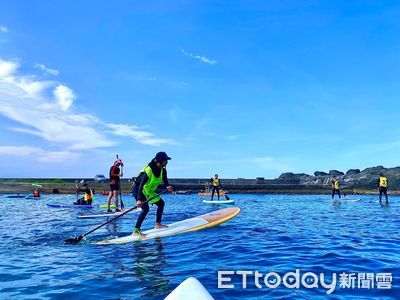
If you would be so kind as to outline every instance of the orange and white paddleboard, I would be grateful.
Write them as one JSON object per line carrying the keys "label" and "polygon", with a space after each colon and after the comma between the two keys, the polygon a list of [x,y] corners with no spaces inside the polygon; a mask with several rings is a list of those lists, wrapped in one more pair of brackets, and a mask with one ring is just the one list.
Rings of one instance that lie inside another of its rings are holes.
{"label": "orange and white paddleboard", "polygon": [[240,212],[240,208],[236,207],[229,207],[192,218],[174,223],[169,224],[167,228],[157,229],[153,229],[142,232],[142,236],[137,236],[129,235],[121,237],[102,241],[95,243],[98,244],[106,245],[111,244],[122,244],[141,240],[145,240],[163,237],[170,236],[193,231],[201,230],[207,228],[216,226],[229,220],[236,216]]}

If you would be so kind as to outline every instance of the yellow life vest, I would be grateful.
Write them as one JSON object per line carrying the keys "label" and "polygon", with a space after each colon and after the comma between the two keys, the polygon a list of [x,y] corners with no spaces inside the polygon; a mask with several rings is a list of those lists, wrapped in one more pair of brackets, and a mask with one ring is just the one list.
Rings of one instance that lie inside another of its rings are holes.
{"label": "yellow life vest", "polygon": [[[147,199],[154,197],[156,195],[156,191],[158,187],[163,181],[163,170],[161,170],[159,178],[154,175],[152,170],[150,166],[147,166],[142,169],[140,173],[145,172],[148,177],[149,178],[147,182],[143,187],[143,193]],[[158,196],[148,201],[151,203],[155,203],[159,201],[160,200],[160,196]]]}
{"label": "yellow life vest", "polygon": [[332,183],[332,188],[335,189],[339,189],[339,181],[337,180],[333,180]]}
{"label": "yellow life vest", "polygon": [[218,178],[214,178],[212,183],[213,185],[213,186],[217,187],[221,184],[219,184],[220,182]]}
{"label": "yellow life vest", "polygon": [[84,195],[84,200],[87,201],[91,200],[94,201],[94,195],[92,190],[90,188],[90,194],[89,194],[85,192]]}
{"label": "yellow life vest", "polygon": [[382,187],[387,187],[388,182],[386,177],[380,177],[379,180],[379,186]]}

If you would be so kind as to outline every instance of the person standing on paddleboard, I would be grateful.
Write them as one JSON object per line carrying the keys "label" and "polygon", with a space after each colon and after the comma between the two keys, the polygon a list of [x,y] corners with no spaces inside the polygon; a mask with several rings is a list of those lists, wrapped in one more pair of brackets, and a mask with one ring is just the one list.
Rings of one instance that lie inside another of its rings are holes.
{"label": "person standing on paddleboard", "polygon": [[121,211],[118,207],[118,195],[120,188],[120,178],[124,175],[121,171],[120,166],[123,167],[123,163],[121,159],[117,159],[114,163],[113,165],[110,169],[109,175],[110,179],[110,190],[107,201],[107,208],[108,208],[107,212],[112,212],[110,208],[110,206],[111,198],[114,197],[115,209],[116,213]]}
{"label": "person standing on paddleboard", "polygon": [[340,189],[339,190],[340,184],[339,186],[339,181],[336,176],[333,176],[332,181],[332,198],[333,200],[336,193],[337,193],[339,197],[339,199],[341,198]]}
{"label": "person standing on paddleboard", "polygon": [[387,189],[388,183],[388,179],[382,174],[384,173],[380,173],[379,184],[379,203],[383,202],[382,201],[382,194],[384,194],[386,199],[386,205],[390,204],[389,203],[388,200]]}
{"label": "person standing on paddleboard", "polygon": [[168,227],[161,223],[165,202],[160,196],[153,197],[158,193],[156,191],[159,185],[163,183],[169,193],[174,189],[169,185],[166,167],[168,162],[171,158],[164,152],[158,152],[148,165],[142,169],[137,177],[136,177],[132,192],[137,202],[137,206],[143,208],[137,220],[133,234],[134,235],[141,235],[141,226],[145,218],[149,211],[149,203],[157,205],[156,221],[155,226],[156,229],[164,228]]}
{"label": "person standing on paddleboard", "polygon": [[212,186],[211,201],[213,201],[213,199],[215,191],[217,192],[218,200],[220,200],[220,188],[221,186],[220,181],[218,177],[218,174],[215,174],[214,178],[211,178],[210,183],[211,181]]}

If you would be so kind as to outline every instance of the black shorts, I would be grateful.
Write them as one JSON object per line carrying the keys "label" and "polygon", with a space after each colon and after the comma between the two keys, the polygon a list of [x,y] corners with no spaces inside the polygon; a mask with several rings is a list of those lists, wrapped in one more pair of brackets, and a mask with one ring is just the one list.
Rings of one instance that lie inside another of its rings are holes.
{"label": "black shorts", "polygon": [[120,185],[118,184],[110,184],[110,190],[113,191],[119,191],[120,189]]}

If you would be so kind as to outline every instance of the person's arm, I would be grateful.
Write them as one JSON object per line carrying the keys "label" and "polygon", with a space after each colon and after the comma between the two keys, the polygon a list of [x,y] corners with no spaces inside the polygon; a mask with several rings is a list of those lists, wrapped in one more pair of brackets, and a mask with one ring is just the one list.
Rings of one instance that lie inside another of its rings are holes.
{"label": "person's arm", "polygon": [[140,174],[138,180],[138,196],[137,201],[146,201],[146,198],[143,192],[143,188],[146,183],[148,182],[149,178],[146,173],[145,174],[144,172]]}
{"label": "person's arm", "polygon": [[172,186],[169,183],[167,173],[167,171],[164,167],[163,169],[163,176],[164,188],[168,190],[168,192],[172,192],[173,190]]}

